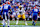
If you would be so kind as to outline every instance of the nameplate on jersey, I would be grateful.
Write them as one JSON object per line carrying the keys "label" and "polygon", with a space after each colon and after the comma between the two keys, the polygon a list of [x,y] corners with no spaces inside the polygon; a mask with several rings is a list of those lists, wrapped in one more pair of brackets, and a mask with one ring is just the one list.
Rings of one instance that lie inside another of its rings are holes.
{"label": "nameplate on jersey", "polygon": [[38,12],[38,10],[36,9],[33,10],[36,12]]}
{"label": "nameplate on jersey", "polygon": [[4,5],[4,9],[8,9],[8,8],[7,4],[5,7]]}

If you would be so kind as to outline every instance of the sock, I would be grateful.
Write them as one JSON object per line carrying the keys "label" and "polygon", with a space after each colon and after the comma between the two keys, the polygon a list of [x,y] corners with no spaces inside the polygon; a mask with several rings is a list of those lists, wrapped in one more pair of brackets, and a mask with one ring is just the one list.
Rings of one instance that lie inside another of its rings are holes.
{"label": "sock", "polygon": [[16,24],[18,24],[19,18],[17,18]]}
{"label": "sock", "polygon": [[14,21],[15,19],[16,18],[11,19]]}
{"label": "sock", "polygon": [[5,27],[4,24],[3,27]]}
{"label": "sock", "polygon": [[35,25],[37,23],[34,23],[34,27]]}
{"label": "sock", "polygon": [[9,27],[9,26],[8,25],[8,27]]}
{"label": "sock", "polygon": [[16,24],[18,24],[18,20],[17,19]]}
{"label": "sock", "polygon": [[5,21],[3,18],[3,26],[5,22]]}
{"label": "sock", "polygon": [[25,25],[28,25],[26,21],[25,20]]}
{"label": "sock", "polygon": [[5,23],[4,22],[3,27],[5,27]]}
{"label": "sock", "polygon": [[6,13],[5,14],[5,20],[7,20]]}
{"label": "sock", "polygon": [[3,18],[3,23],[5,21]]}
{"label": "sock", "polygon": [[8,18],[8,27],[10,24],[10,20]]}
{"label": "sock", "polygon": [[34,22],[33,20],[33,22],[32,25]]}

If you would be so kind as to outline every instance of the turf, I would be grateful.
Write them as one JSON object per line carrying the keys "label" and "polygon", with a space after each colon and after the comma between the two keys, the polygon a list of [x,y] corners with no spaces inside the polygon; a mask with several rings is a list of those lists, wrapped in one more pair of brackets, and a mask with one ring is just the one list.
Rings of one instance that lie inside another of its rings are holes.
{"label": "turf", "polygon": [[0,0],[0,1],[1,1],[2,0]]}
{"label": "turf", "polygon": [[[23,21],[19,21],[18,25],[25,25],[25,22]],[[32,23],[32,21],[26,21],[28,25],[29,26],[33,26]],[[16,25],[16,21],[10,21],[10,25],[15,25]],[[36,26],[40,26],[40,21],[37,21]],[[2,21],[0,21],[0,25],[1,25],[3,24],[1,23]],[[13,26],[9,26],[11,27]],[[6,22],[7,22],[7,21],[6,20]],[[0,26],[1,27],[3,26]],[[7,27],[7,26],[6,25],[6,27]]]}

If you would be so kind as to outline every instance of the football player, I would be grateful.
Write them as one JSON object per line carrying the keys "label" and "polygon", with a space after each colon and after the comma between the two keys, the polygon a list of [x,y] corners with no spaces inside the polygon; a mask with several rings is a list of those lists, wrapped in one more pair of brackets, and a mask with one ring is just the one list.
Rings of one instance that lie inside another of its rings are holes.
{"label": "football player", "polygon": [[12,9],[13,13],[12,14],[12,20],[15,20],[16,14],[16,8]]}
{"label": "football player", "polygon": [[25,12],[24,7],[20,6],[19,7],[17,11],[17,19],[16,24],[18,24],[19,18],[23,18],[25,22],[25,25],[27,25],[25,16]]}
{"label": "football player", "polygon": [[3,7],[3,27],[5,27],[5,13],[8,20],[8,27],[9,27],[10,21],[8,17],[8,11],[10,10],[11,12],[11,8],[10,3],[8,0],[5,5]]}
{"label": "football player", "polygon": [[2,11],[2,4],[0,2],[0,17],[1,19]]}
{"label": "football player", "polygon": [[32,24],[35,26],[36,23],[38,18],[37,17],[39,11],[40,10],[36,8],[32,10],[33,14],[32,15],[32,22],[33,20]]}

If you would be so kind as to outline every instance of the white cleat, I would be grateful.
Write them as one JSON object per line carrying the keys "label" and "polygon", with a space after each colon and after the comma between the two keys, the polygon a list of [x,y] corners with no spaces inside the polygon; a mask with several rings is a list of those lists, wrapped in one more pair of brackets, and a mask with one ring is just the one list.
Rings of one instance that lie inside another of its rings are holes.
{"label": "white cleat", "polygon": [[7,25],[6,21],[5,24]]}
{"label": "white cleat", "polygon": [[3,20],[2,23],[3,24],[4,24]]}
{"label": "white cleat", "polygon": [[3,26],[4,24],[8,25],[7,24],[6,22],[2,22]]}
{"label": "white cleat", "polygon": [[29,25],[26,23],[25,21],[25,25]]}
{"label": "white cleat", "polygon": [[6,21],[8,20],[6,19],[5,19]]}
{"label": "white cleat", "polygon": [[2,23],[3,25],[3,22]]}
{"label": "white cleat", "polygon": [[17,26],[18,22],[18,20],[16,23]]}

